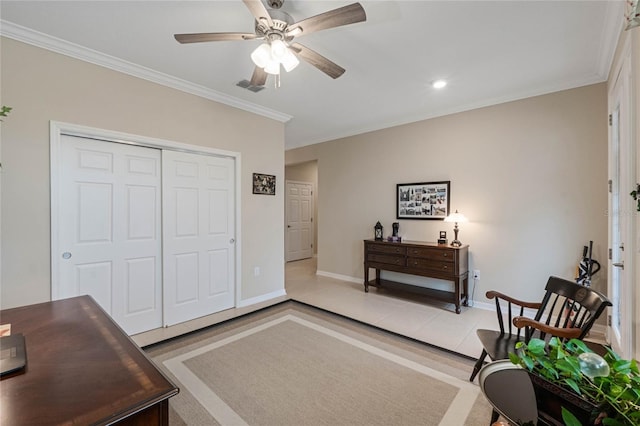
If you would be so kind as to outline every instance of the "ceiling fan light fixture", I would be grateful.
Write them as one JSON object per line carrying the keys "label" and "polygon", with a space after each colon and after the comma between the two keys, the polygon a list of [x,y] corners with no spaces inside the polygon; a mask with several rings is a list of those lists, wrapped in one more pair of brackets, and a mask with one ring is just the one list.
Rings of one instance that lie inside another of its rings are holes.
{"label": "ceiling fan light fixture", "polygon": [[288,51],[287,45],[281,40],[277,39],[271,42],[271,54],[274,59],[278,61],[282,62],[283,59]]}
{"label": "ceiling fan light fixture", "polygon": [[261,68],[265,68],[271,60],[271,48],[267,43],[263,43],[257,48],[252,52],[251,57],[252,60],[256,66]]}
{"label": "ceiling fan light fixture", "polygon": [[297,58],[295,54],[293,54],[289,48],[288,49],[287,47],[286,52],[281,61],[282,65],[287,72],[289,72],[296,68],[299,64],[300,62],[298,58]]}
{"label": "ceiling fan light fixture", "polygon": [[274,60],[270,60],[264,67],[264,71],[269,74],[275,75],[279,75],[280,73],[280,62]]}

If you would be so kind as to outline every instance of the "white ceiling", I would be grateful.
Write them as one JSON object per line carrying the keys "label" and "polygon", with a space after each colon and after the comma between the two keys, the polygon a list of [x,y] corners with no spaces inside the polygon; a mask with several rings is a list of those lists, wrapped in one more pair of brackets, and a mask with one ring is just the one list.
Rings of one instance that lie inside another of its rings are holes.
{"label": "white ceiling", "polygon": [[[268,116],[286,122],[286,149],[292,148],[503,102],[606,81],[623,20],[625,0],[601,1],[481,1],[361,1],[368,21],[306,35],[295,39],[347,69],[343,76],[335,80],[304,62],[290,73],[282,73],[280,88],[274,89],[271,76],[264,91],[254,93],[236,86],[238,80],[249,79],[254,68],[249,55],[261,41],[231,41],[180,45],[173,37],[173,33],[218,32],[253,32],[253,16],[241,1],[1,1],[2,35],[31,43]],[[286,0],[282,8],[297,21],[354,2],[350,1],[330,1]],[[442,78],[448,80],[448,86],[441,90],[432,89],[431,82]]]}

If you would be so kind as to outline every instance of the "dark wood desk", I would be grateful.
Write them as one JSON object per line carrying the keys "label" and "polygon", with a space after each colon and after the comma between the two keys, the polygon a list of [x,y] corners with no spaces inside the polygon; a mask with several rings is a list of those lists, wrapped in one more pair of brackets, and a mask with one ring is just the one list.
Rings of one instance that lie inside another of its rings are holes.
{"label": "dark wood desk", "polygon": [[67,424],[90,425],[116,424],[125,425],[168,425],[168,399],[178,393],[178,388],[158,370],[146,355],[88,295],[0,311],[1,324],[11,323],[11,333],[22,333],[25,337],[27,360],[26,370],[3,377],[0,383],[0,425],[52,425]]}
{"label": "dark wood desk", "polygon": [[[369,240],[364,240],[364,284],[366,293],[370,285],[378,287],[398,287],[415,293],[419,293],[438,300],[454,303],[458,314],[461,312],[461,303],[466,307],[468,303],[468,245],[456,247],[427,242],[410,241],[396,242]],[[454,285],[454,291],[450,292],[390,281],[380,279],[380,270],[391,271],[451,281]],[[374,268],[376,273],[375,280],[369,282],[369,268]]]}

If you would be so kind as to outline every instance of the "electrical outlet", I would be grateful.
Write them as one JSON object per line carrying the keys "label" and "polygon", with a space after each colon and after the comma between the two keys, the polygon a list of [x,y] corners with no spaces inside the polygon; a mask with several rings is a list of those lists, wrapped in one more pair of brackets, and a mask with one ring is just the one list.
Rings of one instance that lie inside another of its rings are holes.
{"label": "electrical outlet", "polygon": [[480,270],[473,270],[473,279],[476,280],[480,280]]}

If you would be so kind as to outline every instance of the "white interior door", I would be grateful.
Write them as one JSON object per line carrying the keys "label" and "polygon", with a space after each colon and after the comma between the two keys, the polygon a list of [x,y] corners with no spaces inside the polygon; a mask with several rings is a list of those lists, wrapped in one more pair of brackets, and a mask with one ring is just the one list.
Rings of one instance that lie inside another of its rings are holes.
{"label": "white interior door", "polygon": [[127,333],[132,334],[162,326],[161,229],[161,157],[160,150],[63,135],[60,144],[57,213],[59,227],[57,252],[52,253],[52,261],[57,263],[58,278],[53,280],[53,298],[58,299],[89,294],[102,306]]}
{"label": "white interior door", "polygon": [[302,182],[286,181],[286,195],[285,199],[286,205],[286,262],[312,257],[313,253],[313,183]]}
{"label": "white interior door", "polygon": [[234,307],[235,271],[235,224],[234,220],[235,190],[235,161],[230,158],[201,155],[172,151],[163,151],[163,238],[164,316],[165,325],[171,325]]}
{"label": "white interior door", "polygon": [[613,349],[624,358],[630,359],[632,354],[631,328],[632,324],[633,281],[632,260],[634,245],[631,219],[636,207],[629,195],[634,188],[633,183],[635,172],[632,153],[629,93],[631,88],[630,81],[629,61],[628,57],[623,63],[615,83],[609,95],[610,122],[609,173],[611,178],[609,228],[611,257],[608,280],[608,295],[613,305],[610,311],[610,318],[608,322],[607,338]]}

